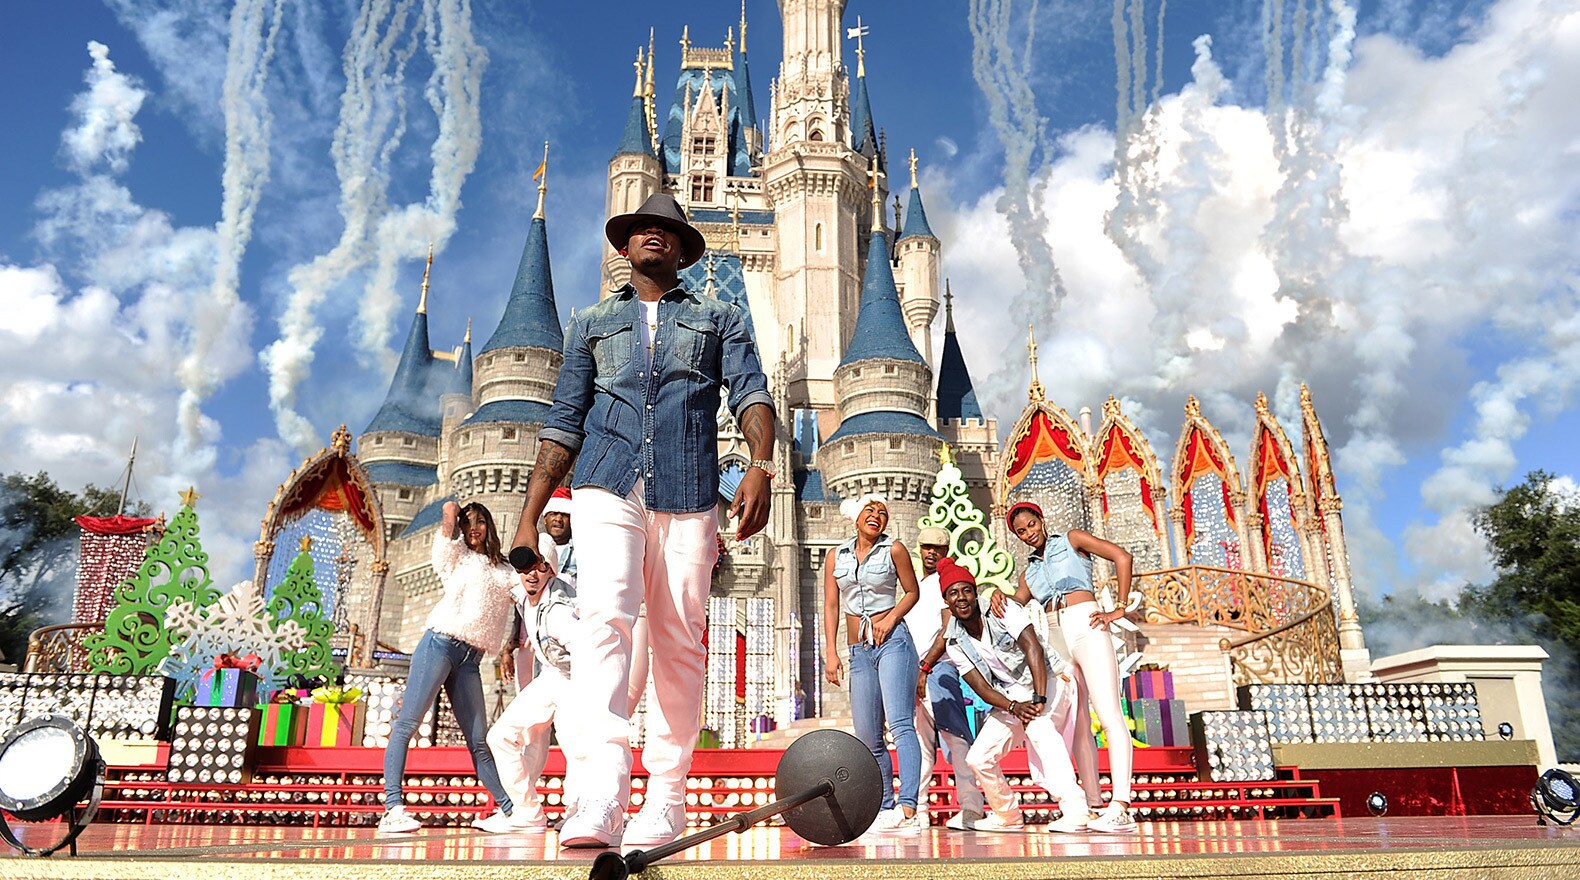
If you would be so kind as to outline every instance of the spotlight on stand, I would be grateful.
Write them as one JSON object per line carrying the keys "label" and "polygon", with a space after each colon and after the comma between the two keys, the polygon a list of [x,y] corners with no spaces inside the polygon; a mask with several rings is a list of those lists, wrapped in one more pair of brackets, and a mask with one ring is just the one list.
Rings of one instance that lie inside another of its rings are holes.
{"label": "spotlight on stand", "polygon": [[1580,783],[1570,773],[1554,767],[1542,774],[1531,792],[1531,801],[1538,814],[1538,825],[1544,825],[1550,820],[1560,825],[1567,826],[1573,824],[1580,815]]}
{"label": "spotlight on stand", "polygon": [[1385,815],[1388,809],[1388,800],[1386,796],[1379,792],[1373,791],[1366,799],[1366,805],[1370,813],[1376,817],[1381,817]]}
{"label": "spotlight on stand", "polygon": [[1513,739],[1514,730],[1511,723],[1504,721],[1497,726],[1497,731],[1499,735],[1503,740],[1507,741]]}
{"label": "spotlight on stand", "polygon": [[[105,766],[95,741],[69,719],[55,714],[27,720],[0,737],[0,810],[0,836],[11,846],[31,856],[47,856],[68,845],[75,856],[77,838],[96,814],[104,788]],[[47,848],[39,849],[22,844],[4,814],[26,822],[42,822],[65,817],[69,829],[64,837]],[[83,810],[77,807],[85,798],[89,801]]]}

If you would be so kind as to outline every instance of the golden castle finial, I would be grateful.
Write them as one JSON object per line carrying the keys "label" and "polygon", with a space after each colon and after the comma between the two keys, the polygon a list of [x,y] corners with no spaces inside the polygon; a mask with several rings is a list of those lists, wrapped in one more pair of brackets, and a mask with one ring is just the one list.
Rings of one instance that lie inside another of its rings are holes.
{"label": "golden castle finial", "polygon": [[682,51],[682,64],[684,67],[685,59],[685,52],[690,48],[689,29],[689,24],[683,27],[683,33],[680,40],[680,44]]}
{"label": "golden castle finial", "polygon": [[1116,419],[1120,417],[1121,413],[1121,405],[1118,399],[1114,395],[1110,394],[1103,405],[1102,410],[1105,419]]}
{"label": "golden castle finial", "polygon": [[1033,325],[1028,324],[1028,348],[1031,373],[1031,382],[1029,388],[1029,397],[1031,401],[1037,402],[1045,400],[1045,390],[1039,378],[1037,368],[1037,346]]}
{"label": "golden castle finial", "polygon": [[636,58],[633,64],[635,71],[635,84],[633,94],[633,98],[639,98],[643,96],[644,72],[645,68],[644,63],[643,47],[639,45]]}
{"label": "golden castle finial", "polygon": [[1300,399],[1302,411],[1313,410],[1313,406],[1309,386],[1303,382],[1301,386]]}
{"label": "golden castle finial", "polygon": [[858,69],[857,74],[858,78],[864,78],[865,74],[864,63],[864,47],[863,38],[870,33],[870,28],[862,24],[861,18],[858,14],[856,27],[847,29],[847,39],[854,38],[857,42]]}
{"label": "golden castle finial", "polygon": [[1259,391],[1256,398],[1255,409],[1258,416],[1265,416],[1269,414],[1269,404],[1265,393]]}
{"label": "golden castle finial", "polygon": [[352,438],[350,432],[345,424],[341,424],[332,435],[331,442],[331,448],[339,454],[344,455],[348,453],[350,449]]}
{"label": "golden castle finial", "polygon": [[740,53],[744,56],[747,51],[747,31],[746,4],[745,0],[741,0],[739,27],[740,33]]}
{"label": "golden castle finial", "polygon": [[954,459],[950,445],[947,443],[942,443],[939,453],[939,459],[942,465],[947,465],[954,464]]}
{"label": "golden castle finial", "polygon": [[545,215],[545,199],[547,187],[547,167],[549,151],[549,143],[546,139],[544,146],[544,152],[543,159],[536,176],[538,180],[538,198],[536,210],[533,219],[543,219]]}
{"label": "golden castle finial", "polygon": [[433,262],[433,245],[431,241],[428,250],[428,254],[423,276],[420,299],[417,311],[418,314],[426,314],[426,305],[429,288],[430,273]]}
{"label": "golden castle finial", "polygon": [[467,319],[466,331],[463,340],[463,344],[470,344],[471,340],[472,324],[472,317],[469,315]]}
{"label": "golden castle finial", "polygon": [[725,52],[733,58],[734,50],[734,26],[727,27],[727,33],[725,43]]}
{"label": "golden castle finial", "polygon": [[644,106],[647,123],[655,154],[661,155],[661,143],[656,123],[656,106],[654,80],[654,69],[656,65],[655,30],[650,26],[649,40],[646,64],[646,74],[643,88]]}
{"label": "golden castle finial", "polygon": [[1185,413],[1188,419],[1195,419],[1201,417],[1199,400],[1193,395],[1188,395],[1185,407]]}
{"label": "golden castle finial", "polygon": [[300,550],[302,553],[306,553],[310,552],[313,542],[312,538],[308,535],[304,535],[300,541]]}
{"label": "golden castle finial", "polygon": [[179,494],[183,507],[192,507],[198,499],[202,497],[193,486],[189,486],[189,488]]}
{"label": "golden castle finial", "polygon": [[914,148],[910,148],[909,158],[910,185],[913,190],[918,188],[918,183],[917,170],[918,162]]}

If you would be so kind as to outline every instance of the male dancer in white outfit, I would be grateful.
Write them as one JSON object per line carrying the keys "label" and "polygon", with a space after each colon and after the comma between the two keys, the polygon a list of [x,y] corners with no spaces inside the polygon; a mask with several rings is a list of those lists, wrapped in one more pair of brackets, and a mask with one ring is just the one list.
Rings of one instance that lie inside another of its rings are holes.
{"label": "male dancer in white outfit", "polygon": [[[548,560],[554,574],[574,590],[577,582],[576,577],[577,566],[571,520],[571,490],[563,487],[555,490],[546,507],[542,519],[545,531],[539,536],[538,547],[539,555]],[[535,653],[527,647],[527,623],[518,607],[507,641],[500,651],[500,666],[506,682],[514,679],[519,694],[533,679],[535,664]]]}
{"label": "male dancer in white outfit", "polygon": [[[512,550],[512,559],[534,555],[537,522],[554,489],[571,475],[574,518],[582,552],[578,568],[578,636],[571,647],[574,700],[560,707],[569,736],[567,783],[577,794],[577,811],[561,826],[559,843],[574,847],[651,846],[677,838],[685,826],[685,782],[701,721],[706,602],[718,549],[717,417],[723,388],[753,457],[730,509],[737,541],[751,537],[768,521],[774,428],[773,403],[741,308],[682,288],[677,271],[701,259],[707,244],[671,196],[651,196],[637,211],[609,219],[605,238],[631,265],[631,282],[575,316],[568,329],[552,407],[539,434],[539,447]],[[653,678],[643,762],[650,774],[641,814],[625,827],[632,761],[629,732],[633,626],[646,603]]]}
{"label": "male dancer in white outfit", "polygon": [[1009,785],[999,764],[1023,740],[1034,780],[1057,799],[1063,816],[1046,827],[1052,832],[1079,832],[1087,830],[1087,804],[1064,740],[1055,725],[1049,702],[1050,686],[1060,670],[1050,669],[1050,659],[1022,607],[1008,602],[1001,618],[982,613],[973,575],[947,558],[938,564],[942,594],[953,616],[944,634],[948,652],[974,691],[994,709],[982,722],[966,760],[976,774],[992,813],[973,825],[976,831],[1018,831],[1026,828],[1018,795]]}
{"label": "male dancer in white outfit", "polygon": [[555,577],[550,559],[542,559],[534,566],[520,573],[521,583],[513,592],[526,630],[523,652],[541,662],[539,673],[526,684],[488,731],[487,741],[504,786],[515,807],[507,819],[513,831],[542,831],[548,826],[536,788],[545,764],[550,743],[550,731],[558,708],[569,696],[570,657],[566,644],[571,641],[578,623],[574,612],[575,590],[563,577]]}
{"label": "male dancer in white outfit", "polygon": [[[954,772],[956,801],[961,809],[945,823],[951,829],[966,830],[985,815],[985,802],[966,759],[970,744],[970,730],[958,671],[952,662],[940,657],[935,663],[922,663],[917,684],[915,726],[921,747],[921,770],[918,804],[919,813],[927,810],[939,741],[944,748]],[[904,618],[918,649],[925,653],[941,634],[944,623],[950,616],[940,591],[937,564],[947,555],[950,535],[938,526],[920,529],[917,541],[924,577],[919,581],[918,600]]]}

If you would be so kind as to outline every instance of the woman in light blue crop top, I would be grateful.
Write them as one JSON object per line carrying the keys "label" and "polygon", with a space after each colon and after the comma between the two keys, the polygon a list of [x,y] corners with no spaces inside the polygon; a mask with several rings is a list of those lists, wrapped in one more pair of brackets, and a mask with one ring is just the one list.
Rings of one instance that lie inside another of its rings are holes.
{"label": "woman in light blue crop top", "polygon": [[[1124,548],[1079,529],[1049,535],[1040,507],[1027,501],[1012,505],[1006,519],[1010,528],[1033,552],[1018,580],[1015,600],[1022,604],[1035,600],[1056,618],[1070,654],[1071,672],[1077,687],[1079,705],[1090,703],[1104,729],[1108,744],[1113,798],[1108,807],[1087,817],[1089,830],[1110,833],[1133,833],[1138,829],[1129,812],[1133,761],[1131,740],[1121,707],[1118,659],[1108,626],[1123,617],[1131,589],[1132,557]],[[1092,575],[1093,555],[1113,562],[1117,578],[1116,609],[1104,612],[1097,602]],[[1073,751],[1079,773],[1096,778],[1097,754],[1090,736],[1078,736]],[[1000,594],[994,596],[994,613],[999,613],[1003,603]],[[1096,784],[1087,783],[1089,798],[1097,792]]]}
{"label": "woman in light blue crop top", "polygon": [[[827,647],[825,677],[830,684],[840,686],[844,668],[842,654],[848,651],[850,667],[849,691],[856,735],[868,746],[884,775],[883,810],[874,827],[892,833],[919,832],[926,817],[918,818],[917,805],[922,754],[914,725],[914,693],[920,658],[903,617],[918,600],[918,585],[909,551],[884,533],[890,516],[883,496],[869,495],[843,502],[841,512],[855,521],[855,536],[827,553],[824,570],[824,621]],[[883,735],[885,722],[898,754],[900,783],[898,800],[892,792],[893,768]],[[839,624],[843,617],[849,642],[843,649],[838,642]]]}

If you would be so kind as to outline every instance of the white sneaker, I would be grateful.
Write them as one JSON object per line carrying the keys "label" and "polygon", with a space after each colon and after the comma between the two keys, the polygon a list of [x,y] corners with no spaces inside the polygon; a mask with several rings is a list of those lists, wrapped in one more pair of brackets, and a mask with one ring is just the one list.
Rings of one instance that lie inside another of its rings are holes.
{"label": "white sneaker", "polygon": [[627,847],[651,847],[671,842],[683,833],[686,823],[684,803],[664,806],[650,803],[644,805],[636,817],[632,819],[623,836],[622,844]]}
{"label": "white sneaker", "polygon": [[383,834],[409,833],[421,829],[422,825],[408,814],[403,806],[397,805],[386,810],[377,827],[378,833]]}
{"label": "white sneaker", "polygon": [[1116,804],[1112,804],[1087,823],[1089,831],[1105,833],[1137,833],[1137,825],[1130,813],[1128,808]]}
{"label": "white sneaker", "polygon": [[559,835],[559,846],[566,848],[612,848],[620,845],[624,826],[625,812],[621,805],[612,800],[593,800],[579,804],[576,813],[562,823]]}
{"label": "white sneaker", "polygon": [[945,827],[951,830],[974,830],[978,822],[984,818],[984,814],[973,810],[962,810],[953,816],[945,823]]}
{"label": "white sneaker", "polygon": [[908,817],[904,815],[903,809],[895,808],[896,817],[893,822],[883,829],[882,833],[893,835],[907,836],[919,834],[927,824],[926,814],[919,810],[913,815]]}
{"label": "white sneaker", "polygon": [[1049,833],[1078,833],[1087,831],[1089,826],[1085,816],[1077,814],[1063,814],[1059,819],[1049,823],[1046,827]]}
{"label": "white sneaker", "polygon": [[1023,832],[1026,827],[1023,815],[1018,810],[1006,816],[1002,816],[996,812],[990,813],[979,819],[975,820],[972,830],[987,832]]}
{"label": "white sneaker", "polygon": [[498,810],[486,817],[477,818],[471,823],[473,828],[492,834],[512,833],[518,830],[511,816],[501,810]]}

